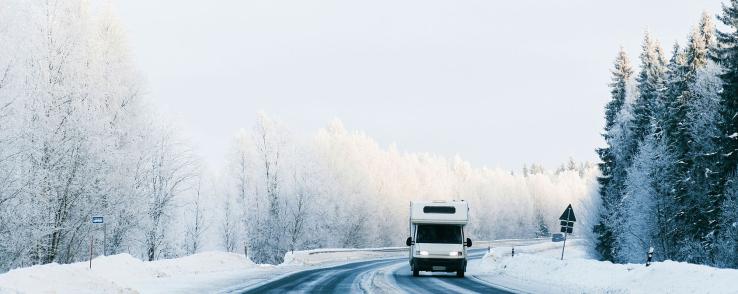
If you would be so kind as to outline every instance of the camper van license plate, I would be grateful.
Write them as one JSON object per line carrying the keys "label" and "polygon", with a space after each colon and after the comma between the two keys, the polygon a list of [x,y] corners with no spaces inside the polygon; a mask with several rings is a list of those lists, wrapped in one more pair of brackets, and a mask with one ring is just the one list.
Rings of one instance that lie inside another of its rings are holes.
{"label": "camper van license plate", "polygon": [[432,270],[437,271],[447,270],[446,269],[446,267],[444,266],[432,266]]}

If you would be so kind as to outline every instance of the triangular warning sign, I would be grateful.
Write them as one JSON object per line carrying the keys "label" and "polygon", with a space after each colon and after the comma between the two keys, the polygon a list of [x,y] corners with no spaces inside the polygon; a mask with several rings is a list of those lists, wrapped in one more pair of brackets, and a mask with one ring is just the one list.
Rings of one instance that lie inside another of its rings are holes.
{"label": "triangular warning sign", "polygon": [[576,218],[573,211],[571,204],[569,204],[565,211],[563,213],[560,217],[559,220],[564,220],[573,222],[576,221]]}

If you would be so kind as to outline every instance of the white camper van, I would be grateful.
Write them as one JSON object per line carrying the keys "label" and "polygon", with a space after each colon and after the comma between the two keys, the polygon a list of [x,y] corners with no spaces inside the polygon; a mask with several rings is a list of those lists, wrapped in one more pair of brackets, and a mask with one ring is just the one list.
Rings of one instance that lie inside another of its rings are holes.
{"label": "white camper van", "polygon": [[458,277],[463,277],[466,269],[467,261],[466,247],[471,247],[472,243],[469,238],[465,238],[464,227],[468,222],[468,203],[463,201],[413,201],[410,205],[410,235],[405,244],[410,247],[409,254],[410,258],[409,262],[414,276],[419,276],[419,271],[444,272],[456,272]]}

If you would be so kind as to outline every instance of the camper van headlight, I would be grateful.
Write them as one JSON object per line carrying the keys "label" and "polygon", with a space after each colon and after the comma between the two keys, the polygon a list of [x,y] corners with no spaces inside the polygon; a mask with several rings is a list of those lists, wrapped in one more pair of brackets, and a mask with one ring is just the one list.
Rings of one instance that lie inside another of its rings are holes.
{"label": "camper van headlight", "polygon": [[461,256],[462,254],[462,252],[454,251],[453,252],[449,252],[449,256]]}
{"label": "camper van headlight", "polygon": [[419,255],[424,256],[428,256],[429,254],[429,252],[427,251],[419,251]]}

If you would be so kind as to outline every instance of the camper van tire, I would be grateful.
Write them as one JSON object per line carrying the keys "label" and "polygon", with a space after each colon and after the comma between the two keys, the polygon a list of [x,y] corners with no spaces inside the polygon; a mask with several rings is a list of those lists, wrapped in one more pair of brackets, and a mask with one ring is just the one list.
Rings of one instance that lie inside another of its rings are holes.
{"label": "camper van tire", "polygon": [[414,269],[413,267],[413,275],[414,277],[418,277],[419,276],[419,272],[421,272],[417,269]]}

